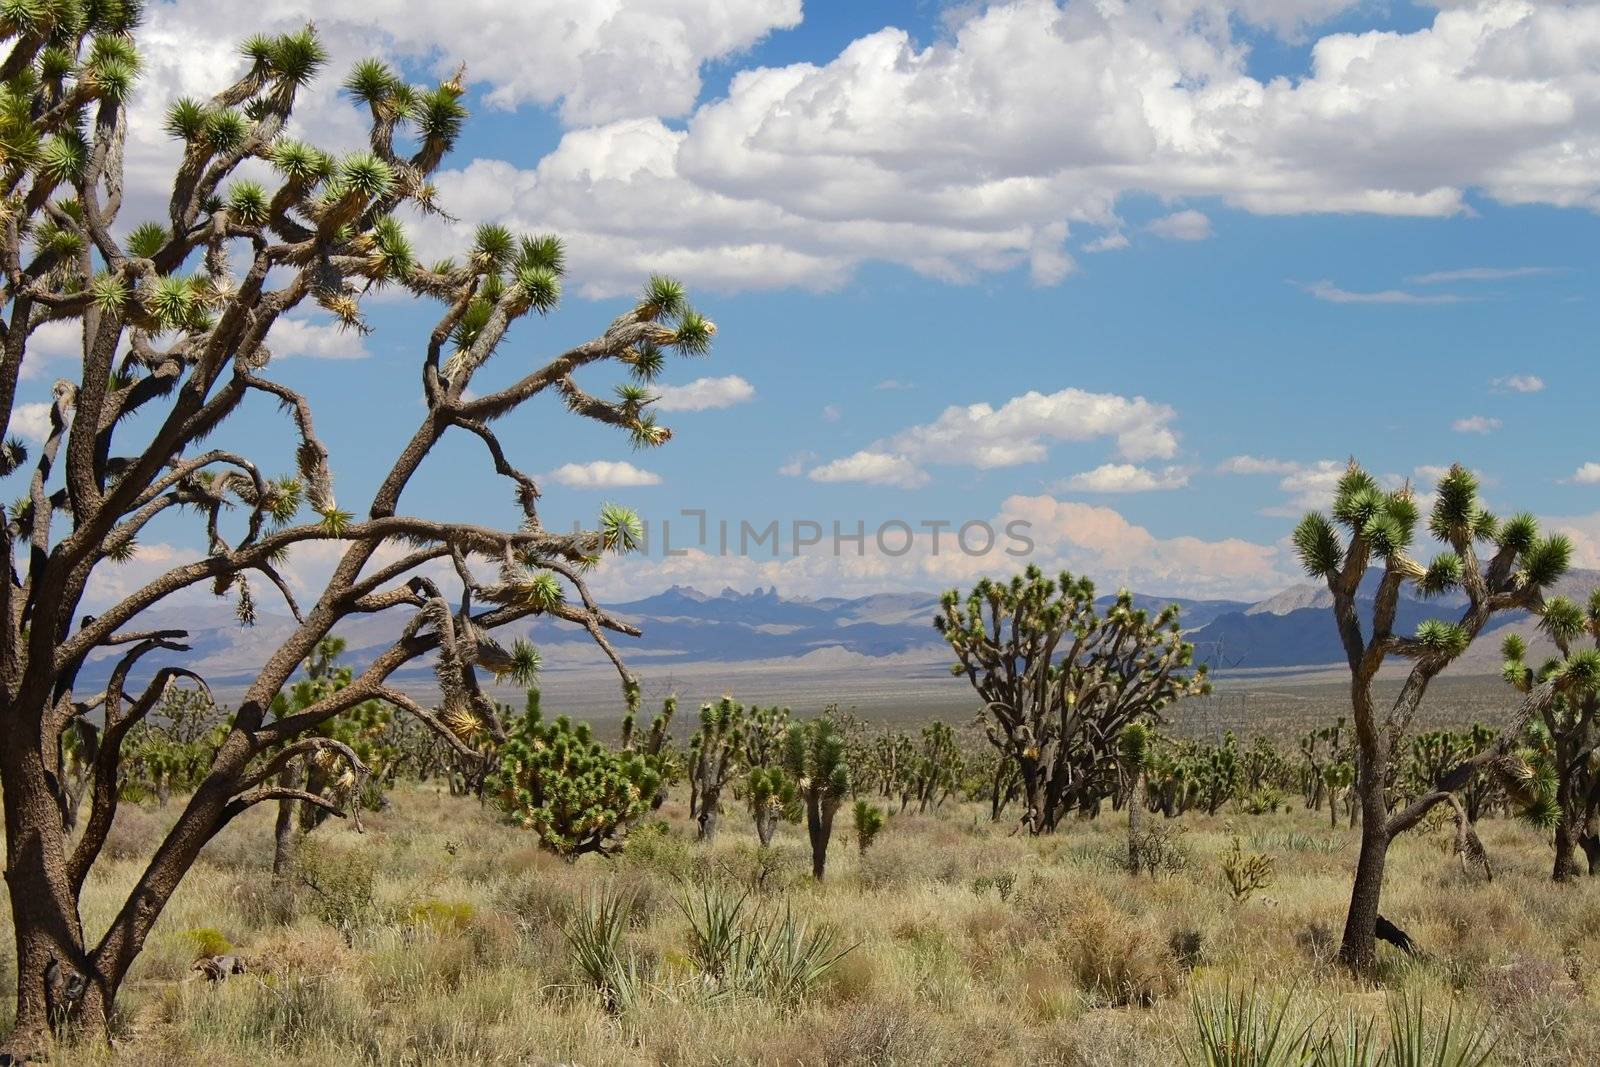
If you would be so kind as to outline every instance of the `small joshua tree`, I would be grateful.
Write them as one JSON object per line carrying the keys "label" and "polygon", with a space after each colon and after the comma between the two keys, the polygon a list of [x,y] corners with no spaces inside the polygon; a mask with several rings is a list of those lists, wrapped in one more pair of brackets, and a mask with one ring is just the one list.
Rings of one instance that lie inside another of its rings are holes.
{"label": "small joshua tree", "polygon": [[[1391,814],[1387,793],[1393,756],[1403,751],[1402,742],[1432,680],[1461,655],[1494,616],[1516,610],[1539,611],[1545,590],[1566,572],[1573,547],[1564,536],[1540,537],[1536,519],[1524,513],[1501,523],[1481,506],[1475,475],[1457,464],[1440,480],[1427,529],[1445,548],[1425,567],[1410,556],[1421,512],[1408,486],[1387,493],[1353,460],[1337,486],[1331,516],[1310,512],[1294,531],[1294,542],[1307,573],[1324,580],[1332,595],[1334,616],[1352,677],[1352,720],[1356,742],[1355,786],[1361,807],[1361,848],[1340,950],[1342,962],[1359,973],[1370,972],[1375,962],[1375,933],[1388,848],[1396,837],[1418,824],[1436,805],[1448,802],[1473,774],[1504,755],[1511,738],[1449,770],[1430,790]],[[1409,637],[1393,632],[1400,592],[1409,581],[1427,596],[1460,589],[1468,602],[1455,621],[1427,620]],[[1381,667],[1392,656],[1413,664],[1388,710],[1379,710],[1372,686]],[[1368,624],[1362,622],[1359,600],[1364,576],[1375,567],[1382,567]],[[1517,712],[1518,732],[1539,703],[1550,698],[1552,684],[1529,694]],[[1479,546],[1489,552],[1480,562]]]}
{"label": "small joshua tree", "polygon": [[936,722],[922,729],[916,757],[912,765],[911,775],[919,812],[926,812],[930,806],[937,808],[954,792],[959,788],[964,771],[964,761],[953,728],[946,723]]}
{"label": "small joshua tree", "polygon": [[886,818],[884,811],[866,800],[857,800],[853,809],[853,826],[856,836],[859,850],[862,854],[871,846],[884,826]]}
{"label": "small joshua tree", "polygon": [[638,687],[631,687],[628,693],[630,708],[623,722],[621,747],[624,752],[637,752],[656,761],[662,777],[661,785],[652,801],[652,808],[658,809],[665,803],[668,787],[680,780],[682,765],[675,753],[668,751],[671,723],[675,717],[678,703],[676,695],[669,695],[663,699],[662,709],[652,720],[650,728],[641,741],[636,732],[637,711],[634,706]]}
{"label": "small joshua tree", "polygon": [[[1505,678],[1520,692],[1527,693],[1543,682],[1559,682],[1560,692],[1540,707],[1538,724],[1543,727],[1555,780],[1554,881],[1568,881],[1581,872],[1596,873],[1596,858],[1600,856],[1600,777],[1594,766],[1596,751],[1600,746],[1600,590],[1595,590],[1584,608],[1564,597],[1553,597],[1542,605],[1540,627],[1556,645],[1559,656],[1536,668],[1526,664],[1527,646],[1518,634],[1508,635],[1503,644]],[[1582,869],[1576,854],[1581,846],[1586,857]],[[1576,647],[1581,639],[1588,639],[1590,647]]]}
{"label": "small joshua tree", "polygon": [[1129,873],[1139,874],[1141,866],[1139,840],[1145,805],[1145,777],[1152,757],[1151,731],[1147,724],[1136,720],[1124,727],[1118,738],[1119,755],[1126,783],[1125,804],[1127,809],[1128,865]]}
{"label": "small joshua tree", "polygon": [[[0,188],[5,225],[0,228],[0,477],[32,463],[25,500],[0,512],[0,776],[18,980],[12,1053],[33,1054],[61,1024],[104,1033],[118,990],[167,904],[208,841],[247,808],[288,798],[323,805],[327,799],[277,784],[289,763],[320,753],[350,759],[316,729],[361,702],[380,699],[446,733],[440,718],[388,683],[399,668],[434,655],[447,717],[476,720],[497,741],[504,733],[476,677],[529,667],[531,648],[502,649],[491,631],[536,614],[579,625],[631,680],[604,632],[638,633],[596,606],[583,573],[605,551],[635,548],[643,532],[632,512],[607,506],[594,530],[559,534],[542,524],[538,482],[512,464],[494,425],[538,397],[623,431],[640,447],[665,443],[647,388],[668,353],[706,352],[715,327],[688,307],[678,284],[658,278],[597,336],[542,359],[518,349],[525,366],[499,389],[476,379],[517,325],[557,308],[566,261],[561,241],[483,225],[460,257],[419,263],[402,219],[443,210],[430,179],[457,140],[466,116],[462,79],[415,87],[376,60],[358,64],[343,86],[369,122],[365,148],[340,157],[288,135],[298,98],[327,58],[313,29],[246,40],[234,79],[209,98],[173,101],[164,122],[182,152],[159,218],[123,218],[128,107],[141,66],[135,36],[144,5],[134,0],[18,0],[0,6]],[[242,624],[254,620],[258,587],[282,597],[293,624],[248,684],[202,779],[117,910],[88,936],[78,902],[110,832],[124,742],[178,677],[204,684],[191,667],[150,665],[149,655],[187,652],[186,633],[140,624],[163,599],[202,586],[233,600]],[[355,512],[335,501],[332,455],[319,434],[310,401],[271,371],[273,325],[315,304],[348,329],[365,330],[362,297],[381,288],[437,304],[437,319],[406,360],[419,386],[418,423]],[[506,529],[403,511],[418,472],[447,436],[479,444],[516,504]],[[344,687],[285,717],[271,718],[270,705],[315,647],[343,621],[391,610],[400,634]],[[93,616],[82,607],[108,570],[136,553],[139,537],[187,511],[199,517],[200,554],[121,592]],[[34,456],[13,437],[20,381],[41,369],[40,329],[48,325],[76,331],[71,377],[55,383],[43,444]],[[69,839],[58,771],[62,736],[89,714],[101,721],[87,833]],[[283,431],[299,471],[275,477],[242,452],[203,444],[262,400],[284,412]],[[335,567],[303,609],[279,566],[312,541],[335,550]],[[584,391],[578,376],[606,363],[632,376],[610,400]],[[104,691],[79,687],[83,665],[108,651],[116,660]],[[451,600],[417,568],[449,566],[462,587]]]}
{"label": "small joshua tree", "polygon": [[813,877],[820,881],[824,876],[835,815],[851,788],[850,769],[847,762],[845,737],[831,719],[824,717],[805,723],[792,724],[787,736],[784,757],[784,768],[795,781],[804,807],[812,858]]}
{"label": "small joshua tree", "polygon": [[[386,762],[393,757],[379,741],[389,719],[388,706],[378,701],[367,701],[345,710],[309,733],[329,739],[326,748],[288,762],[279,774],[278,783],[283,789],[320,797],[324,803],[310,803],[289,795],[278,801],[273,866],[273,874],[280,879],[289,872],[298,838],[313,831],[327,819],[330,808],[347,807],[359,813],[360,793],[380,759]],[[330,637],[320,641],[305,665],[306,677],[275,697],[271,707],[275,720],[303,711],[350,684],[354,673],[337,662],[346,647],[343,639]]]}
{"label": "small joshua tree", "polygon": [[723,791],[737,772],[744,725],[744,707],[730,697],[724,696],[715,704],[706,704],[701,708],[699,729],[692,740],[689,767],[692,793],[691,808],[697,823],[697,839],[709,843],[714,839],[720,819],[720,804]]}
{"label": "small joshua tree", "polygon": [[637,753],[612,751],[595,739],[587,723],[573,724],[563,715],[547,723],[542,714],[536,690],[530,690],[525,714],[514,722],[499,750],[499,768],[488,785],[503,811],[517,824],[538,834],[541,846],[571,861],[588,852],[606,854],[621,850],[629,825],[649,811],[662,783],[658,761]]}
{"label": "small joshua tree", "polygon": [[1088,805],[1114,790],[1117,736],[1126,724],[1140,718],[1158,722],[1161,711],[1182,696],[1209,690],[1204,665],[1191,671],[1193,647],[1181,639],[1176,604],[1153,616],[1133,607],[1131,595],[1124,590],[1103,614],[1096,608],[1093,582],[1064,573],[1052,580],[1031,566],[1007,583],[981,580],[963,601],[957,590],[946,592],[934,624],[957,656],[951,673],[966,676],[982,699],[988,740],[1020,769],[1024,802],[1023,824],[1030,834],[1051,833],[1067,810]]}
{"label": "small joshua tree", "polygon": [[779,766],[763,767],[757,766],[750,770],[744,784],[745,799],[754,822],[759,842],[764,849],[770,845],[779,821],[797,822],[801,814],[799,790],[794,780]]}

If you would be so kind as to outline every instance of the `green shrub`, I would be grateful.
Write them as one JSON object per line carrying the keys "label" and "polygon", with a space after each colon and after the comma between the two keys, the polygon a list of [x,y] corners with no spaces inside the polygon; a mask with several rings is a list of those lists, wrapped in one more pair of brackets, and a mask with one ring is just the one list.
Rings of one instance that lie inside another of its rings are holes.
{"label": "green shrub", "polygon": [[215,956],[233,954],[234,947],[230,939],[218,930],[213,928],[199,928],[185,931],[182,937],[193,944],[195,949],[195,959],[203,959]]}
{"label": "green shrub", "polygon": [[375,888],[376,873],[369,857],[354,849],[341,848],[315,838],[306,838],[297,852],[294,866],[295,884],[304,891],[304,900],[313,915],[344,933],[348,939],[353,931],[371,920],[375,913]]}

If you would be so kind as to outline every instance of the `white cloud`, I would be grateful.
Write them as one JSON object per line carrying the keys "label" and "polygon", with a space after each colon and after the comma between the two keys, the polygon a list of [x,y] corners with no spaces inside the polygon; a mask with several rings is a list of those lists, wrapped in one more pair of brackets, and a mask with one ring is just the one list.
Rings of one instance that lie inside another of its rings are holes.
{"label": "white cloud", "polygon": [[1485,435],[1499,429],[1502,425],[1502,421],[1498,418],[1489,416],[1475,415],[1456,419],[1452,422],[1451,427],[1455,432]]}
{"label": "white cloud", "polygon": [[591,578],[597,596],[638,595],[680,583],[705,587],[775,585],[789,595],[857,595],[888,590],[926,590],[969,585],[980,576],[1006,576],[1034,562],[1050,573],[1064,569],[1090,576],[1104,592],[1125,586],[1147,593],[1178,596],[1222,596],[1250,599],[1268,595],[1299,579],[1281,547],[1231,538],[1213,542],[1186,535],[1161,536],[1130,521],[1111,508],[1058,500],[1048,495],[1007,497],[993,517],[984,520],[995,535],[991,544],[981,529],[970,530],[964,551],[953,529],[916,529],[909,542],[903,529],[888,530],[880,544],[876,529],[868,528],[859,551],[852,545],[836,552],[825,534],[822,542],[796,555],[787,548],[776,558],[764,553],[755,556],[717,555],[695,549],[669,558],[633,556],[609,558]]}
{"label": "white cloud", "polygon": [[1553,268],[1545,267],[1494,268],[1490,267],[1473,267],[1432,272],[1408,277],[1407,282],[1420,285],[1448,283],[1467,281],[1494,281],[1549,274],[1554,272]]}
{"label": "white cloud", "polygon": [[1323,280],[1299,286],[1318,300],[1341,304],[1422,305],[1450,304],[1462,302],[1465,298],[1455,294],[1420,294],[1394,289],[1374,291],[1354,291],[1341,288],[1330,281]]}
{"label": "white cloud", "polygon": [[1211,220],[1203,213],[1191,209],[1164,216],[1149,223],[1145,228],[1156,236],[1172,240],[1189,241],[1202,241],[1214,235]]}
{"label": "white cloud", "polygon": [[1188,473],[1178,467],[1168,467],[1158,472],[1132,464],[1105,464],[1093,470],[1073,475],[1062,484],[1062,489],[1098,493],[1127,493],[1178,489],[1188,485]]}
{"label": "white cloud", "polygon": [[949,407],[932,423],[911,428],[891,438],[894,449],[923,461],[990,468],[1044,460],[1049,442],[1082,442],[1106,437],[1115,438],[1120,455],[1134,461],[1171,458],[1177,450],[1177,436],[1171,425],[1177,414],[1170,406],[1146,400],[1069,388],[1048,395],[1032,391],[1008,400],[997,409],[986,403]]}
{"label": "white cloud", "polygon": [[50,428],[50,412],[53,405],[49,402],[33,402],[13,405],[8,431],[41,443],[47,438]]}
{"label": "white cloud", "polygon": [[1567,481],[1577,484],[1591,485],[1600,484],[1600,462],[1586,462],[1579,467]]}
{"label": "white cloud", "polygon": [[1499,390],[1523,393],[1535,393],[1543,390],[1546,384],[1541,377],[1529,374],[1518,374],[1491,379],[1491,386]]}
{"label": "white cloud", "polygon": [[1112,231],[1083,245],[1083,251],[1087,253],[1097,253],[1127,249],[1130,245],[1130,240],[1121,231]]}
{"label": "white cloud", "polygon": [[[1043,461],[1052,442],[1084,442],[1101,438],[1115,438],[1119,455],[1128,460],[1170,459],[1177,451],[1177,436],[1171,425],[1177,414],[1171,407],[1145,400],[1068,388],[1049,395],[1032,391],[1007,401],[998,409],[986,403],[947,407],[934,422],[911,427],[856,454],[895,460],[900,484],[911,480],[904,472],[917,471],[917,485],[928,480],[921,465],[931,463],[987,469]],[[833,471],[825,481],[851,480],[841,474],[848,466]]]}
{"label": "white cloud", "polygon": [[343,78],[350,58],[373,53],[419,61],[443,77],[464,62],[469,79],[488,85],[491,106],[557,105],[567,122],[599,122],[644,115],[679,115],[690,111],[701,89],[700,70],[707,62],[736,55],[775,30],[796,26],[801,20],[801,0],[528,0],[510,5],[498,0],[459,0],[445,7],[425,0],[376,0],[360,5],[331,5],[321,0],[278,0],[266,5],[235,0],[180,0],[152,6],[146,32],[159,41],[158,62],[187,40],[192,56],[207,73],[243,67],[236,59],[238,39],[247,31],[297,29],[313,19],[334,58],[335,78]]}
{"label": "white cloud", "polygon": [[557,468],[549,476],[560,484],[573,488],[588,489],[651,486],[662,483],[659,475],[636,467],[625,461],[605,461],[601,460],[582,464],[570,463]]}
{"label": "white cloud", "polygon": [[915,388],[914,384],[912,383],[893,378],[889,378],[878,382],[874,387],[875,390],[886,391],[905,391]]}
{"label": "white cloud", "polygon": [[34,380],[47,376],[49,364],[67,360],[80,361],[82,350],[82,322],[78,319],[64,319],[46,323],[35,329],[29,336],[20,375],[23,380]]}
{"label": "white cloud", "polygon": [[929,476],[904,456],[868,450],[864,450],[811,469],[807,477],[816,482],[854,482],[911,489],[928,483]]}
{"label": "white cloud", "polygon": [[1330,460],[1321,460],[1311,464],[1301,465],[1284,475],[1278,487],[1289,496],[1282,505],[1263,509],[1263,514],[1281,517],[1295,517],[1306,511],[1325,508],[1332,502],[1337,484],[1348,468],[1347,463]]}
{"label": "white cloud", "polygon": [[267,343],[276,358],[302,357],[315,359],[350,360],[367,358],[369,354],[358,331],[344,327],[335,321],[316,322],[300,317],[286,317],[278,319],[269,330]]}
{"label": "white cloud", "polygon": [[[1600,153],[1600,85],[1587,58],[1600,49],[1600,15],[1592,5],[1497,0],[1447,5],[1412,32],[1333,32],[1310,41],[1307,65],[1265,82],[1249,75],[1247,44],[1235,37],[1229,15],[1295,33],[1352,3],[1178,0],[1160,4],[1099,4],[1014,0],[950,8],[947,34],[924,47],[893,26],[861,36],[830,59],[736,72],[724,97],[700,105],[680,127],[636,111],[606,124],[573,130],[531,171],[480,161],[440,180],[444,201],[470,222],[484,217],[557,228],[572,237],[575,280],[587,293],[626,291],[651,266],[664,266],[702,286],[836,288],[866,259],[887,260],[932,277],[959,280],[1015,269],[1046,285],[1072,271],[1066,245],[1072,226],[1111,232],[1089,247],[1113,248],[1121,197],[1218,198],[1234,208],[1262,214],[1343,212],[1442,217],[1468,211],[1469,193],[1505,203],[1600,207],[1600,171],[1585,162]],[[1351,294],[1354,301],[1419,303],[1416,294]],[[659,112],[671,115],[679,98],[670,92]]]}
{"label": "white cloud", "polygon": [[825,421],[831,423],[836,423],[840,421],[843,413],[841,407],[836,404],[829,404],[824,406],[821,412],[821,418]]}
{"label": "white cloud", "polygon": [[658,397],[653,407],[663,411],[695,411],[726,408],[751,400],[755,395],[755,389],[748,381],[736,375],[713,378],[702,378],[680,386],[655,386]]}
{"label": "white cloud", "polygon": [[1300,469],[1301,465],[1292,461],[1256,457],[1247,454],[1231,457],[1220,464],[1217,469],[1219,473],[1247,475],[1272,474],[1282,475],[1291,473]]}

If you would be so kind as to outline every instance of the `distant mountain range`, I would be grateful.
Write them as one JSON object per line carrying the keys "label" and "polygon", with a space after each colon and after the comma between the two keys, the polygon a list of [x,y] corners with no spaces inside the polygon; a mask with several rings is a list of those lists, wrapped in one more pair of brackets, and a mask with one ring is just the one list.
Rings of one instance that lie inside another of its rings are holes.
{"label": "distant mountain range", "polygon": [[[782,597],[776,588],[709,593],[679,585],[644,599],[607,605],[615,615],[642,628],[643,638],[618,641],[621,652],[641,673],[659,675],[693,665],[807,661],[869,671],[877,664],[933,667],[949,660],[932,624],[939,600],[935,593],[886,593],[854,598]],[[1263,601],[1203,600],[1136,595],[1136,604],[1151,611],[1176,601],[1188,639],[1196,645],[1197,657],[1223,674],[1239,670],[1309,668],[1343,662],[1325,586],[1309,583],[1291,587]],[[287,617],[262,613],[256,627],[239,627],[227,605],[166,609],[148,613],[140,628],[181,627],[190,630],[192,651],[164,661],[181,662],[222,686],[243,685],[294,625]],[[543,619],[498,632],[504,640],[523,635],[542,647],[547,671],[583,671],[603,666],[603,660],[581,629]],[[399,611],[357,619],[338,631],[348,641],[350,663],[362,666],[393,640],[405,618]],[[1536,639],[1533,621],[1521,613],[1502,617],[1454,670],[1458,673],[1488,673],[1499,669],[1498,640],[1509,627]],[[1396,632],[1411,632],[1424,618],[1449,617],[1464,603],[1460,595],[1423,601],[1408,592],[1401,597]],[[1555,592],[1583,599],[1600,581],[1600,571],[1574,571]],[[109,653],[87,665],[82,680],[91,684],[108,676],[116,658]],[[397,680],[425,685],[429,668],[415,665]],[[1369,607],[1376,578],[1362,590]]]}

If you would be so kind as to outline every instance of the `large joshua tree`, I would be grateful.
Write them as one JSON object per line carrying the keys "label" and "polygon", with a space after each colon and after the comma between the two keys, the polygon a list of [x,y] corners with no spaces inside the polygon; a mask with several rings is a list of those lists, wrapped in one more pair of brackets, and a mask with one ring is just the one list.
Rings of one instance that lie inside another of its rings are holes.
{"label": "large joshua tree", "polygon": [[[632,684],[605,632],[638,633],[594,605],[581,575],[602,551],[635,546],[640,523],[629,511],[608,507],[595,531],[557,534],[540,522],[536,481],[514,466],[493,425],[542,393],[557,396],[572,413],[618,427],[643,447],[668,440],[648,410],[647,383],[668,351],[703,353],[715,328],[664,278],[596,337],[533,365],[501,389],[473,381],[517,321],[556,307],[564,268],[561,242],[482,226],[466,256],[426,266],[414,258],[399,216],[438,211],[430,181],[465,119],[460,78],[417,89],[377,61],[359,64],[344,88],[370,115],[369,147],[340,158],[284,134],[298,95],[325,61],[314,31],[251,38],[244,46],[243,74],[209,99],[173,103],[165,124],[183,151],[161,219],[122,218],[127,101],[139,69],[136,0],[8,0],[0,5],[0,35],[10,46],[0,66],[0,252],[5,268],[0,344],[0,422],[11,429],[19,379],[40,367],[30,340],[47,324],[71,323],[82,339],[71,378],[56,383],[46,439],[35,457],[9,439],[0,474],[34,463],[26,498],[0,514],[6,573],[0,588],[0,778],[4,791],[7,875],[19,968],[14,1048],[31,1052],[63,1021],[98,1030],[152,927],[206,842],[250,806],[286,798],[326,806],[326,798],[279,782],[294,761],[334,755],[359,771],[356,753],[317,728],[361,702],[379,698],[451,736],[479,728],[505,735],[475,672],[525,673],[535,662],[529,646],[507,651],[488,637],[493,628],[539,613],[582,626]],[[184,631],[140,626],[141,615],[170,595],[201,585],[235,599],[242,622],[253,617],[255,580],[283,597],[296,625],[249,685],[202,781],[103,932],[85,929],[78,902],[116,815],[121,744],[178,677],[204,682],[182,667],[140,668],[149,653],[186,649]],[[269,330],[290,310],[312,303],[362,331],[362,294],[388,286],[443,306],[412,362],[423,401],[419,423],[357,516],[335,503],[331,465],[306,398],[270,375]],[[513,493],[519,520],[510,530],[404,513],[400,499],[431,452],[452,431],[478,443]],[[344,686],[281,718],[269,715],[273,699],[340,620],[385,611],[402,615],[398,638]],[[153,519],[185,509],[198,516],[206,549],[88,616],[80,608],[97,574],[127,558]],[[279,405],[299,460],[297,475],[272,478],[245,453],[200,445],[254,397]],[[62,734],[91,714],[102,722],[88,817],[75,839],[63,819]],[[338,561],[314,601],[299,605],[278,568],[297,545],[331,543]],[[438,716],[388,683],[398,667],[435,654],[444,712]],[[574,375],[606,361],[635,374],[612,401],[585,393]],[[105,687],[82,693],[77,678],[89,657],[109,651],[115,662]],[[451,568],[462,586],[452,603],[418,567]]]}
{"label": "large joshua tree", "polygon": [[1209,689],[1204,664],[1192,670],[1193,646],[1181,640],[1176,604],[1154,615],[1135,608],[1126,590],[1102,613],[1096,608],[1094,585],[1064,572],[1056,581],[1032,566],[1008,583],[981,579],[964,601],[956,590],[945,593],[934,623],[958,658],[951,673],[966,676],[984,703],[983,716],[989,741],[1020,773],[1025,810],[1021,821],[1031,835],[1052,832],[1066,811],[1110,793],[1115,787],[1118,736],[1134,720],[1160,721],[1160,712],[1179,697]]}
{"label": "large joshua tree", "polygon": [[[1544,590],[1561,577],[1569,565],[1571,546],[1564,536],[1541,536],[1534,517],[1522,513],[1501,523],[1481,506],[1475,475],[1457,464],[1440,480],[1427,529],[1444,547],[1425,568],[1410,556],[1421,511],[1409,486],[1386,492],[1353,460],[1337,486],[1331,516],[1310,512],[1294,531],[1294,542],[1307,573],[1325,580],[1332,595],[1333,613],[1349,665],[1356,758],[1356,787],[1361,813],[1361,847],[1340,952],[1344,964],[1361,973],[1372,970],[1385,862],[1390,844],[1440,803],[1456,803],[1455,793],[1479,771],[1503,765],[1520,726],[1504,731],[1500,742],[1448,769],[1429,789],[1398,810],[1390,811],[1387,782],[1413,717],[1433,679],[1463,653],[1494,616],[1516,610],[1540,611]],[[1410,637],[1393,632],[1401,592],[1408,581],[1428,596],[1459,590],[1467,601],[1455,621],[1427,620]],[[1393,701],[1382,710],[1373,687],[1381,666],[1392,656],[1412,663]],[[1515,716],[1523,723],[1564,683],[1554,679],[1531,689]],[[1369,569],[1380,574],[1374,590],[1362,587]],[[1362,601],[1371,596],[1370,621],[1362,623]],[[1480,561],[1479,545],[1489,552]]]}

